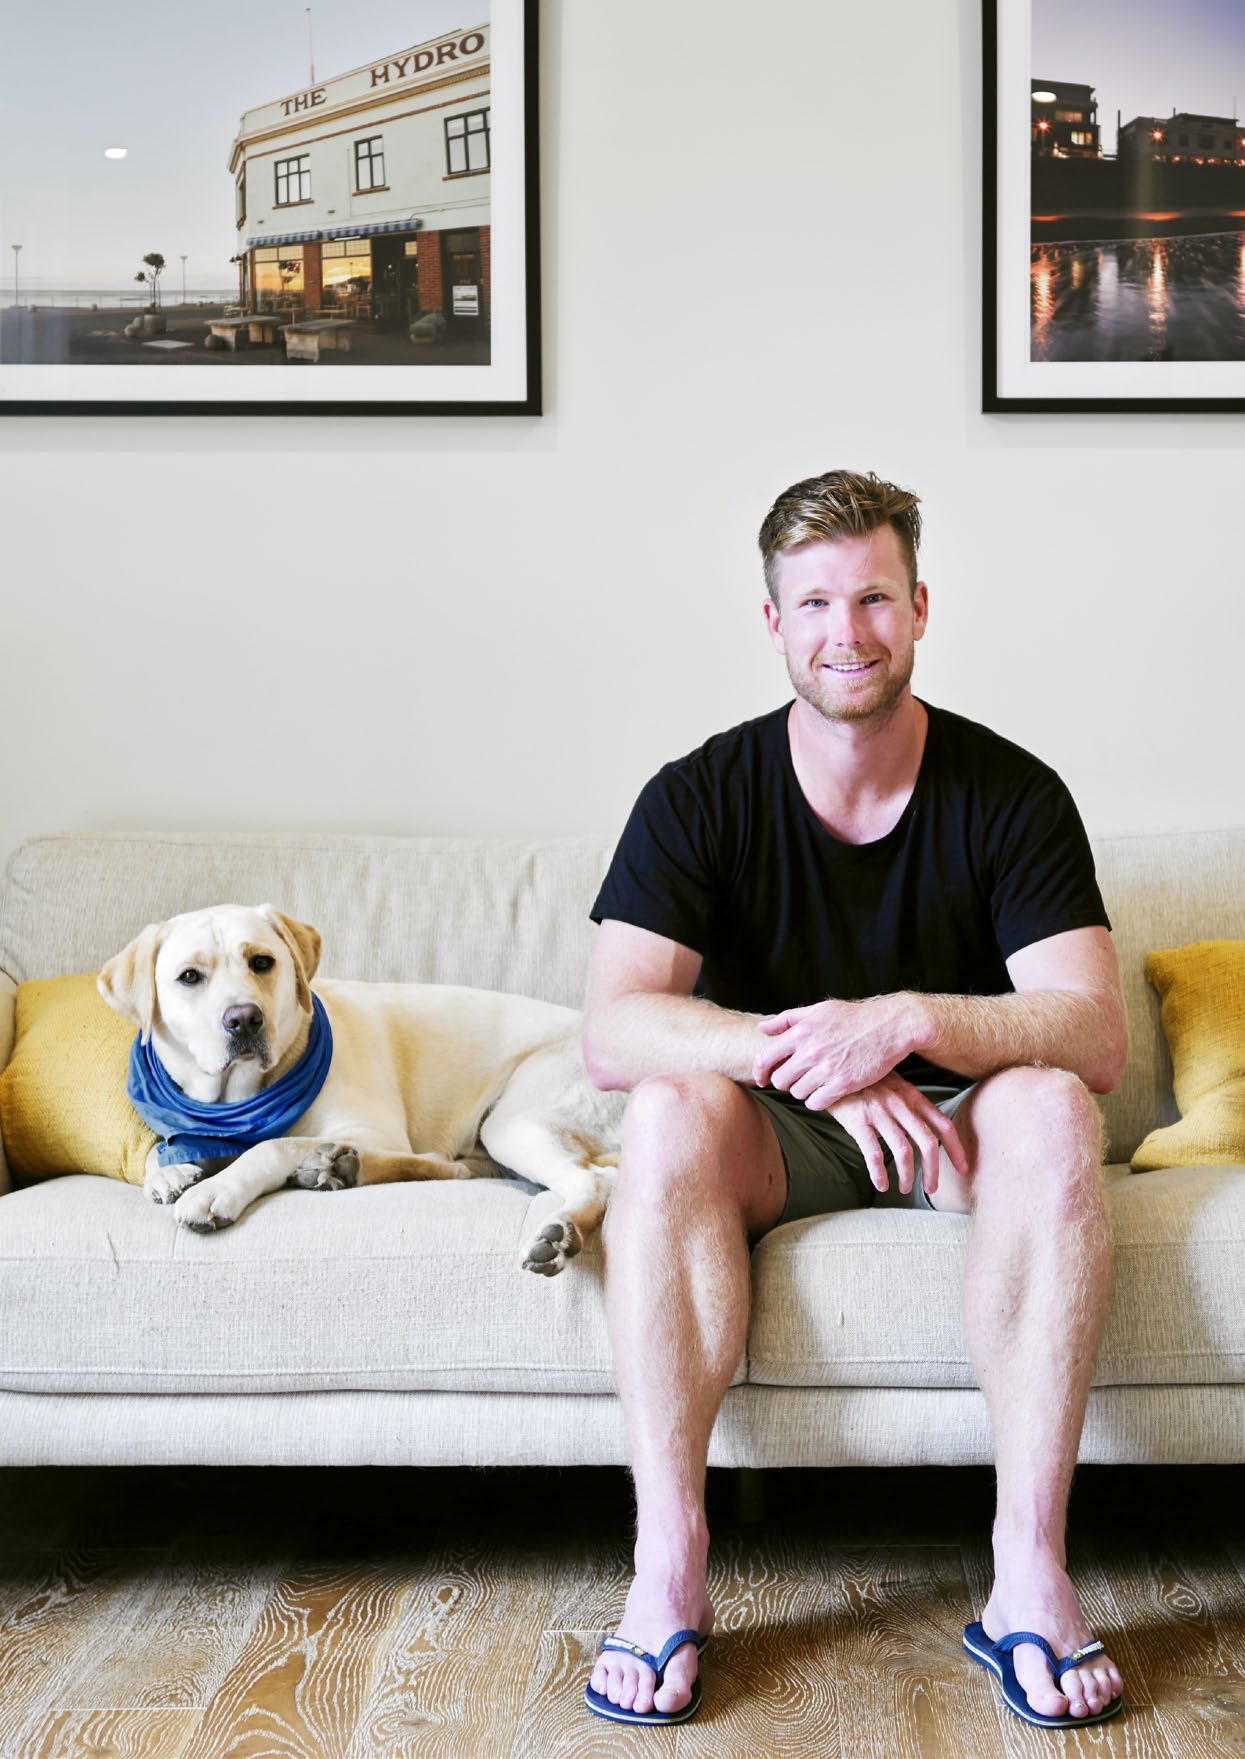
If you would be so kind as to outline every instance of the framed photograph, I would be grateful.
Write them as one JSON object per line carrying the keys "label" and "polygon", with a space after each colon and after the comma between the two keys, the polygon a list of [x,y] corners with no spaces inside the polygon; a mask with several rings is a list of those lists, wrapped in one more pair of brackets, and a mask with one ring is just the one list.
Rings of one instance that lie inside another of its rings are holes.
{"label": "framed photograph", "polygon": [[1163,0],[1036,0],[983,0],[984,98],[983,407],[984,411],[1245,411],[1245,127],[1238,118],[1232,68],[1245,65],[1245,7],[1236,0],[1206,0],[1180,11]]}
{"label": "framed photograph", "polygon": [[537,0],[299,0],[216,0],[208,13],[168,7],[167,0],[120,0],[111,8],[80,0],[42,9],[0,0],[0,414],[540,414]]}

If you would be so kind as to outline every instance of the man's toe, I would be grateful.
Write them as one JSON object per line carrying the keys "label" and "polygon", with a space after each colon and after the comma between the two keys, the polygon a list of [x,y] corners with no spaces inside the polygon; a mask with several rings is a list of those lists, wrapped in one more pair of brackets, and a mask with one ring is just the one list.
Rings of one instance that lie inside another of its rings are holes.
{"label": "man's toe", "polygon": [[[1070,1713],[1070,1699],[1055,1686],[1051,1671],[1040,1651],[1026,1645],[1027,1654],[1016,1651],[1015,1667],[1017,1680],[1024,1691],[1031,1709],[1039,1715],[1059,1717]],[[1071,1685],[1071,1674],[1065,1676],[1065,1680]]]}
{"label": "man's toe", "polygon": [[655,1696],[656,1708],[667,1714],[685,1707],[690,1700],[698,1666],[698,1655],[695,1647],[689,1644],[676,1651],[667,1666],[662,1686]]}

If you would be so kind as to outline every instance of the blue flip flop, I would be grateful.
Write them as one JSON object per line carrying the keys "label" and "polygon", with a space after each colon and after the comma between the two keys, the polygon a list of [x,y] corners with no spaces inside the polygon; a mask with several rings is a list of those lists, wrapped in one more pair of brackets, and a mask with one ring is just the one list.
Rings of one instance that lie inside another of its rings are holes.
{"label": "blue flip flop", "polygon": [[1122,1705],[1122,1697],[1117,1696],[1099,1711],[1082,1717],[1042,1715],[1033,1710],[1015,1672],[1011,1651],[1023,1644],[1033,1644],[1042,1651],[1051,1666],[1057,1687],[1064,1672],[1105,1651],[1105,1645],[1095,1638],[1063,1658],[1057,1658],[1051,1645],[1040,1635],[1025,1631],[1010,1632],[993,1643],[979,1621],[966,1626],[963,1635],[964,1648],[999,1678],[1003,1700],[1016,1715],[1035,1726],[1059,1729],[1084,1727],[1103,1721],[1117,1713]]}
{"label": "blue flip flop", "polygon": [[[599,1716],[617,1722],[643,1724],[674,1724],[687,1720],[695,1714],[701,1704],[701,1684],[698,1676],[692,1687],[692,1694],[688,1704],[674,1711],[662,1712],[655,1709],[644,1714],[621,1707],[593,1689],[590,1683],[585,1687],[585,1701],[589,1709]],[[708,1634],[702,1634],[692,1629],[683,1629],[671,1634],[657,1656],[615,1635],[604,1637],[601,1650],[618,1650],[634,1656],[652,1669],[655,1675],[655,1689],[662,1685],[666,1668],[675,1651],[688,1642],[694,1642],[699,1654],[708,1642]]]}

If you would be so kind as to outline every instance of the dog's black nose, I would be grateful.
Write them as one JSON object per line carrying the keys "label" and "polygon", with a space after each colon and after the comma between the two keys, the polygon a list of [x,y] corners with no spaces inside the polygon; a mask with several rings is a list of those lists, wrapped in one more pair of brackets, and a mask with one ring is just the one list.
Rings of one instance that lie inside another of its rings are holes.
{"label": "dog's black nose", "polygon": [[235,1036],[243,1036],[258,1032],[264,1024],[264,1017],[261,1009],[257,1006],[249,1004],[231,1006],[222,1015],[222,1024],[228,1033]]}

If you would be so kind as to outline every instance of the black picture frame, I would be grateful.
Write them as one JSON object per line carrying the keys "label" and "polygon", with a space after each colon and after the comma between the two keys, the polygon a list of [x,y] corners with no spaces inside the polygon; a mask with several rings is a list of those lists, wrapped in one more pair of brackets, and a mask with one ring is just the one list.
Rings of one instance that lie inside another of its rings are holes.
{"label": "black picture frame", "polygon": [[[1035,272],[1030,245],[1032,204],[1032,78],[1048,79],[1069,70],[1030,66],[1030,9],[982,0],[982,83],[983,161],[982,194],[982,413],[1238,414],[1245,410],[1245,361],[1146,359],[1034,360],[1031,347],[1031,277]],[[1119,236],[1104,241],[1108,248],[1135,241]],[[1075,68],[1070,71],[1088,80],[1094,69]],[[1242,169],[1240,207],[1245,210],[1245,173]],[[1082,239],[1086,254],[1093,240]]]}
{"label": "black picture frame", "polygon": [[[99,377],[107,367],[36,358],[37,384],[31,378],[32,363],[0,345],[0,415],[213,416],[539,416],[542,412],[542,363],[538,0],[488,0],[482,11],[486,38],[483,74],[490,108],[488,202],[483,210],[492,246],[482,252],[492,278],[477,293],[477,332],[487,335],[487,360],[430,366],[411,348],[409,364],[357,364],[346,356],[291,365],[270,352],[270,363],[246,364],[218,377],[206,357],[195,371],[164,362],[129,368],[123,395]],[[37,296],[18,306],[19,322],[39,317]],[[330,78],[308,91],[323,91],[367,70]],[[0,235],[0,271],[8,266],[9,237]],[[158,395],[132,394],[135,377],[156,391]],[[321,241],[331,233],[313,225],[302,236]],[[125,52],[125,31],[116,29],[119,55]],[[187,393],[212,383],[212,397]],[[445,288],[446,311],[451,297],[467,290]],[[285,330],[268,325],[264,340]],[[287,242],[270,234],[258,244]],[[3,174],[0,170],[0,216],[3,212]],[[460,249],[446,235],[446,251]],[[464,32],[444,32],[446,41]],[[369,230],[396,231],[396,225]]]}

